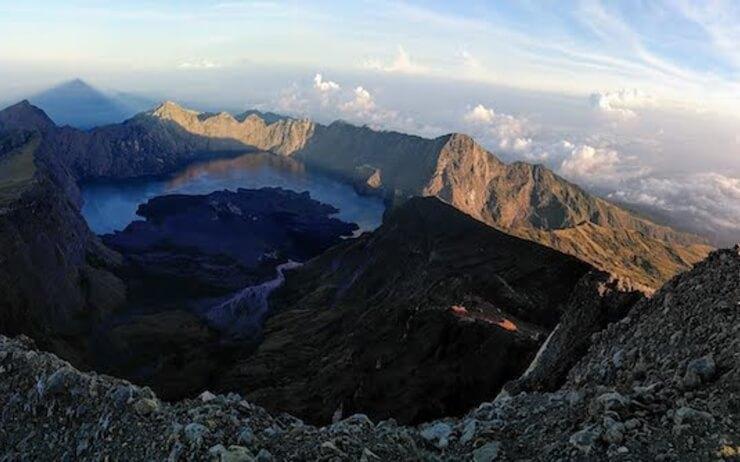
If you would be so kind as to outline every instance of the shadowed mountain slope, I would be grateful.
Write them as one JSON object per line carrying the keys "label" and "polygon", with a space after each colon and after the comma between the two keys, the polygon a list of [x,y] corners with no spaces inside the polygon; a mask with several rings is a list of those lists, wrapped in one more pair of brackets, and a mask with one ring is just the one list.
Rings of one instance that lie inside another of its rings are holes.
{"label": "shadowed mountain slope", "polygon": [[[347,416],[359,411],[378,419],[393,417],[404,423],[462,413],[482,400],[493,397],[504,383],[523,373],[543,339],[565,311],[579,279],[594,269],[589,265],[541,245],[497,231],[434,198],[412,198],[391,213],[380,229],[335,247],[301,267],[288,273],[286,283],[270,300],[276,312],[267,322],[264,340],[254,355],[238,362],[235,368],[223,376],[223,388],[245,390],[250,399],[268,407],[286,411],[313,422],[328,422],[335,413]],[[601,298],[594,284],[578,286],[594,300]],[[607,277],[602,273],[594,279],[603,280]]]}
{"label": "shadowed mountain slope", "polygon": [[[110,272],[119,259],[115,253],[105,248],[89,230],[79,212],[78,192],[71,176],[55,157],[53,145],[37,131],[0,130],[0,263],[0,331],[9,334],[23,333],[34,336],[44,348],[48,348],[69,359],[78,360],[90,326],[122,303],[125,290],[122,282]],[[18,108],[30,115],[26,125],[43,125],[44,119],[28,105]]]}

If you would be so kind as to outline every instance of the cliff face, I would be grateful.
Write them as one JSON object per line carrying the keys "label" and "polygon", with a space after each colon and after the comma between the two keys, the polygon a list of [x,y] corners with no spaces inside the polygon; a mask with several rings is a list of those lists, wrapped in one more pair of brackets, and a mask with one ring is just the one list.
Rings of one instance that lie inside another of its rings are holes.
{"label": "cliff face", "polygon": [[[501,233],[463,214],[435,198],[413,198],[393,212],[377,231],[333,248],[302,267],[288,273],[286,283],[271,300],[275,313],[267,322],[264,341],[253,356],[239,361],[234,369],[223,376],[223,388],[245,390],[249,398],[268,407],[286,411],[313,422],[328,422],[335,413],[347,415],[360,411],[378,419],[393,417],[402,422],[416,422],[446,415],[460,414],[480,401],[495,395],[503,384],[522,373],[542,341],[564,311],[577,282],[593,267],[540,245]],[[580,289],[595,300],[600,298],[594,284]]]}
{"label": "cliff face", "polygon": [[[78,210],[76,186],[66,170],[54,157],[54,146],[41,130],[46,129],[44,119],[24,105],[19,105],[16,112],[5,112],[0,117],[0,170],[0,324],[0,331],[11,334],[24,333],[34,335],[42,345],[78,362],[85,339],[80,335],[121,303],[124,296],[124,284],[107,270],[116,264],[116,255],[103,247],[87,227]],[[24,126],[36,131],[23,131]]]}
{"label": "cliff face", "polygon": [[256,115],[251,115],[240,121],[226,113],[206,115],[182,108],[167,101],[155,109],[138,115],[120,124],[104,126],[85,132],[65,127],[55,130],[57,152],[78,179],[106,177],[123,178],[167,173],[189,162],[205,158],[210,155],[259,150],[268,150],[283,154],[300,149],[311,135],[314,125],[308,121],[284,119],[268,125]]}

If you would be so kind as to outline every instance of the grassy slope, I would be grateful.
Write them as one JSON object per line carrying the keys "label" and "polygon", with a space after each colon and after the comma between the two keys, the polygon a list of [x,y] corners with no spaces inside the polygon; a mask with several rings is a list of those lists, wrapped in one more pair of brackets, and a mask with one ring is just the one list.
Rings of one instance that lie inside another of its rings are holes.
{"label": "grassy slope", "polygon": [[575,227],[548,231],[543,230],[523,229],[509,230],[516,234],[580,258],[623,279],[630,281],[635,287],[649,293],[653,291],[679,272],[687,270],[694,264],[702,260],[713,249],[709,246],[701,244],[689,244],[683,245],[670,243],[649,237],[636,230],[608,228],[591,223],[586,223]]}
{"label": "grassy slope", "polygon": [[22,193],[32,184],[36,169],[34,161],[34,154],[40,142],[40,137],[34,136],[28,142],[5,155],[0,158],[0,206],[7,205],[21,196]]}

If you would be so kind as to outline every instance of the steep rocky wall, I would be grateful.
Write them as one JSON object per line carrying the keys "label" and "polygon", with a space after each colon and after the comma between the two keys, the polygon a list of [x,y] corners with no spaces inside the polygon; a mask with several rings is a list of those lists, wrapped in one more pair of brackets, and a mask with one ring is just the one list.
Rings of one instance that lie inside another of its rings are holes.
{"label": "steep rocky wall", "polygon": [[89,230],[79,212],[76,201],[78,192],[72,178],[54,157],[54,148],[40,132],[28,135],[29,153],[35,166],[32,177],[26,186],[14,186],[20,192],[12,201],[5,203],[0,213],[0,333],[12,334],[25,333],[37,339],[41,345],[69,358],[81,361],[80,354],[90,327],[122,302],[124,295],[124,284],[108,270],[116,264],[116,255],[105,248]]}

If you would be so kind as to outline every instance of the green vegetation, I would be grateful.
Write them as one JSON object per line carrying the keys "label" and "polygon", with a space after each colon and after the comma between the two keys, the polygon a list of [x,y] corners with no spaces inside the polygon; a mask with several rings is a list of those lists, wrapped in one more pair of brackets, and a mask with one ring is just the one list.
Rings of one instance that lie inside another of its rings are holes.
{"label": "green vegetation", "polygon": [[34,161],[34,154],[40,142],[40,137],[34,134],[26,143],[19,147],[0,157],[0,206],[4,206],[18,199],[25,190],[32,184],[36,168]]}

